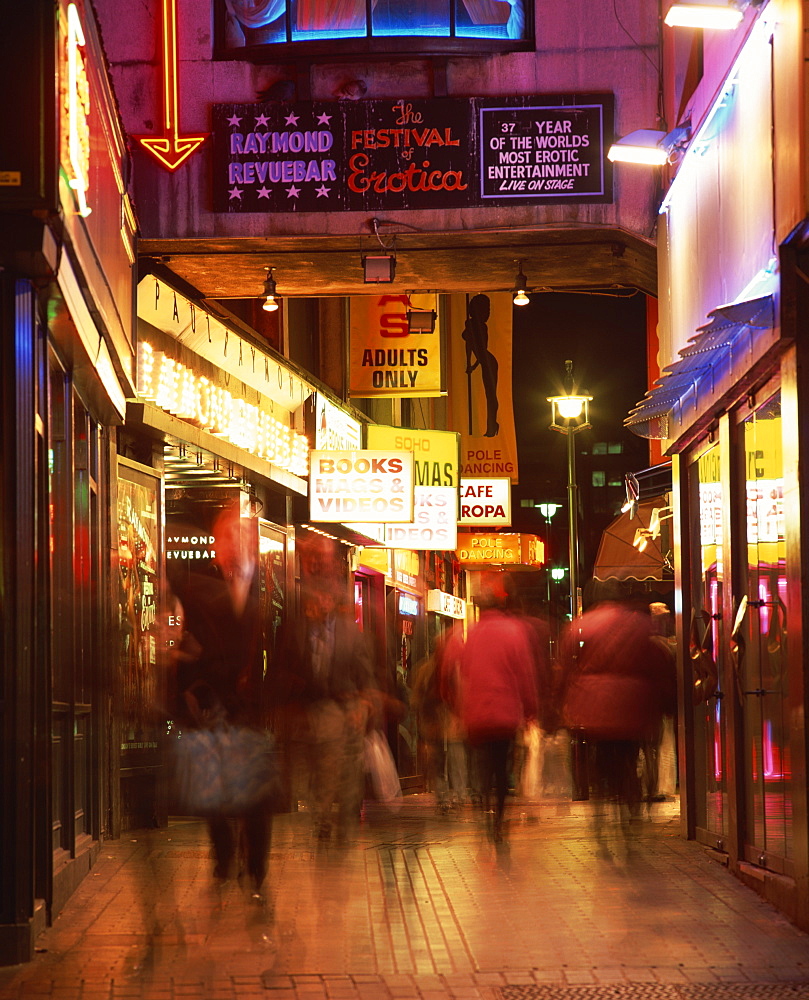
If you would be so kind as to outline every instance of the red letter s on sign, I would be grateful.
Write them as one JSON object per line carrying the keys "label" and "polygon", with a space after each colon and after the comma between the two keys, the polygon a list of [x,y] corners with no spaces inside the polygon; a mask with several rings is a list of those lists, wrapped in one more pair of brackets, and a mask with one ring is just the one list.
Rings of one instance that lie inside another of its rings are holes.
{"label": "red letter s on sign", "polygon": [[407,318],[405,313],[382,313],[380,316],[380,337],[407,337],[409,332],[408,327]]}

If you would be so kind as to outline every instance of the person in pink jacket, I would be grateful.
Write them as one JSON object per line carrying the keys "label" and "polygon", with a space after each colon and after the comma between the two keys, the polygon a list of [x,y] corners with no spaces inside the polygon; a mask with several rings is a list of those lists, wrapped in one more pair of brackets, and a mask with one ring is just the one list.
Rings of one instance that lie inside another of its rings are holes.
{"label": "person in pink jacket", "polygon": [[516,735],[523,726],[537,715],[537,642],[534,632],[521,616],[507,611],[510,578],[505,573],[491,573],[485,577],[478,603],[481,614],[479,621],[471,628],[457,659],[457,701],[459,714],[475,761],[484,811],[491,820],[489,835],[496,844],[502,842],[504,830],[503,821],[508,784],[509,763]]}
{"label": "person in pink jacket", "polygon": [[[594,606],[570,624],[560,646],[560,659],[565,675],[562,715],[564,725],[589,747],[590,784],[597,800],[616,804],[625,833],[640,814],[641,792],[638,763],[641,746],[657,740],[664,712],[676,697],[676,678],[672,656],[654,641],[651,618],[647,607],[642,611],[627,603],[608,601]],[[601,833],[604,813],[598,809],[594,814],[597,836]]]}

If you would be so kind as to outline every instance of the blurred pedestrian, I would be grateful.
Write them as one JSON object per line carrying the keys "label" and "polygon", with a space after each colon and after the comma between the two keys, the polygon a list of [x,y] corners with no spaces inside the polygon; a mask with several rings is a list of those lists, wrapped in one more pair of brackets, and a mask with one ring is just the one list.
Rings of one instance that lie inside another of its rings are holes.
{"label": "blurred pedestrian", "polygon": [[653,740],[643,744],[643,776],[645,797],[648,803],[664,801],[676,794],[676,725],[677,693],[675,653],[676,647],[671,620],[672,615],[665,603],[655,602],[649,605],[652,629],[652,642],[662,651],[661,664],[664,672],[660,679],[663,698],[661,725]]}
{"label": "blurred pedestrian", "polygon": [[289,767],[293,810],[299,802],[305,802],[311,815],[313,833],[320,842],[329,842],[335,829],[334,806],[337,810],[336,831],[338,842],[343,843],[353,836],[360,814],[364,786],[363,745],[371,710],[375,702],[372,662],[364,634],[339,604],[339,584],[325,579],[308,587],[301,595],[302,613],[283,627],[280,633],[275,682],[284,722],[284,739]]}
{"label": "blurred pedestrian", "polygon": [[[589,749],[590,786],[600,803],[616,803],[624,830],[640,815],[641,783],[638,768],[641,745],[655,739],[660,727],[665,699],[663,679],[666,672],[663,652],[652,640],[651,617],[620,602],[602,602],[571,622],[562,640],[560,658],[565,674],[562,717],[572,736],[586,743]],[[596,835],[601,836],[604,817],[602,809],[596,808]]]}
{"label": "blurred pedestrian", "polygon": [[424,753],[424,767],[428,788],[435,793],[437,812],[444,814],[460,807],[467,798],[467,781],[466,747],[461,723],[446,694],[446,685],[441,682],[447,660],[447,647],[455,641],[450,634],[445,633],[437,641],[432,654],[423,661],[416,673],[411,696],[412,703],[417,716],[418,730]]}
{"label": "blurred pedestrian", "polygon": [[[477,780],[485,814],[490,820],[488,834],[496,844],[503,841],[505,804],[509,785],[509,770],[515,738],[527,721],[536,718],[538,709],[534,634],[522,617],[506,610],[511,590],[511,582],[506,573],[483,574],[479,599],[480,619],[470,630],[463,647],[452,656],[457,660],[458,700],[459,714],[476,764]],[[453,676],[448,668],[446,678]]]}
{"label": "blurred pedestrian", "polygon": [[[214,553],[211,564],[192,560],[172,560],[170,583],[181,610],[182,638],[175,652],[175,718],[184,734],[184,793],[206,817],[214,854],[214,878],[219,886],[235,875],[238,850],[249,878],[253,901],[262,902],[271,835],[272,797],[276,779],[261,684],[261,635],[256,574],[258,547],[257,522],[229,506],[218,515],[213,525]],[[192,750],[198,760],[187,757]],[[207,788],[198,787],[203,780]]]}

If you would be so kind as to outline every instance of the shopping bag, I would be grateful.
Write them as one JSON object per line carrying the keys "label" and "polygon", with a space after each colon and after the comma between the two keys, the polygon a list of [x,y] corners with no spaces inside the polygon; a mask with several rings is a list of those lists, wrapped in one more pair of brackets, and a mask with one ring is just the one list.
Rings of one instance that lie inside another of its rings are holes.
{"label": "shopping bag", "polygon": [[401,786],[395,762],[387,741],[379,730],[373,730],[365,736],[364,749],[364,761],[365,771],[370,777],[375,797],[393,811],[397,811],[401,807],[402,795]]}
{"label": "shopping bag", "polygon": [[184,731],[174,740],[173,771],[176,806],[179,813],[189,815],[241,815],[262,804],[272,807],[280,789],[280,771],[273,736],[265,730],[250,727],[223,724],[210,728],[206,727]]}

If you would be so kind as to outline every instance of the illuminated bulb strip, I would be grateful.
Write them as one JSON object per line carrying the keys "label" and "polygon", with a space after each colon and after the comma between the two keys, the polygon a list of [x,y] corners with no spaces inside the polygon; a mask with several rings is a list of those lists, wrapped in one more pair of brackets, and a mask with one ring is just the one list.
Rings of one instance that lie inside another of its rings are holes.
{"label": "illuminated bulb strip", "polygon": [[168,357],[142,341],[138,353],[138,395],[177,417],[192,422],[248,452],[298,476],[308,476],[309,439],[294,431],[273,415],[213,384],[207,378],[195,375],[192,370]]}

